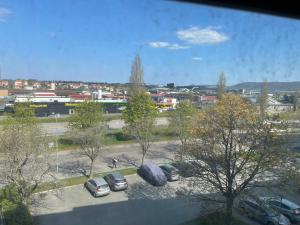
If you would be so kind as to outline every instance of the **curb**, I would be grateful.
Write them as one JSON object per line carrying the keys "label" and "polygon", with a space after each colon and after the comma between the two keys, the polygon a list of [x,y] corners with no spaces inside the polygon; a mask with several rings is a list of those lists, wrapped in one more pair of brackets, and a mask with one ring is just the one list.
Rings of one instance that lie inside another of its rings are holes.
{"label": "curb", "polygon": [[[79,184],[77,184],[65,186],[59,187],[53,189],[45,190],[47,191],[42,191],[34,193],[34,195],[42,194],[45,193],[58,190],[62,189],[69,188],[77,186],[83,185],[83,183]],[[113,170],[111,171],[104,171],[101,173],[108,173],[116,171],[119,171],[117,170]],[[135,167],[126,167],[128,168],[119,169],[121,170],[126,169],[133,168]],[[124,176],[131,176],[136,174],[136,171],[135,173],[127,175]],[[2,225],[1,222],[0,225]],[[100,176],[102,176],[101,174]],[[60,181],[59,179],[58,181]]]}

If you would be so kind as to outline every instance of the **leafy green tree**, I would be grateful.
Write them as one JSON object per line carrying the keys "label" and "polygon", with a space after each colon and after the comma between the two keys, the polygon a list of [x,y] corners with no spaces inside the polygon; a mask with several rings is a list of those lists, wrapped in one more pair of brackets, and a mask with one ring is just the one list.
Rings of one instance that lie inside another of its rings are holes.
{"label": "leafy green tree", "polygon": [[19,197],[19,194],[17,190],[14,186],[10,185],[8,185],[1,189],[0,194],[0,206],[3,216],[4,216],[5,224],[14,225],[32,225],[33,223],[32,217],[29,211],[27,206],[22,203]]}
{"label": "leafy green tree", "polygon": [[35,109],[30,106],[30,103],[18,103],[14,105],[14,112],[10,114],[8,114],[8,117],[6,121],[5,120],[5,124],[16,123],[14,124],[19,124],[20,127],[31,126],[36,124]]}
{"label": "leafy green tree", "polygon": [[170,121],[170,125],[173,129],[174,127],[175,132],[181,143],[179,154],[179,158],[181,162],[183,159],[184,154],[185,154],[193,123],[195,118],[196,110],[196,108],[192,105],[190,101],[186,100],[185,101],[181,101],[176,107],[176,108],[171,114],[171,116],[169,120]]}
{"label": "leafy green tree", "polygon": [[96,126],[103,120],[103,115],[102,110],[99,104],[95,102],[83,101],[85,102],[80,103],[80,105],[75,108],[75,113],[70,116],[69,119],[69,125],[71,128],[78,129],[85,129]]}
{"label": "leafy green tree", "polygon": [[219,79],[217,85],[217,98],[220,100],[226,92],[226,78],[224,73],[222,72],[219,77]]}
{"label": "leafy green tree", "polygon": [[151,98],[150,95],[145,92],[138,92],[131,97],[130,97],[126,108],[122,114],[122,118],[124,119],[126,126],[125,130],[136,139],[136,141],[140,144],[142,152],[142,164],[144,163],[144,159],[148,151],[153,140],[153,129],[155,125],[155,119],[157,115],[157,111],[156,106],[154,102]]}

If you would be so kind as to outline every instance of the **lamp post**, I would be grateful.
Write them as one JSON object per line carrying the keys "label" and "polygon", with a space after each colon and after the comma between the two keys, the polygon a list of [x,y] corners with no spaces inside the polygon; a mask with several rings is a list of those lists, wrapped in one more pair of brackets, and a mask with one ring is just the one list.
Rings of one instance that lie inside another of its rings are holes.
{"label": "lamp post", "polygon": [[59,114],[55,114],[56,127],[55,125],[56,129],[56,172],[58,175],[58,136],[57,138],[58,132],[58,128],[57,130],[58,126],[57,121],[58,123],[57,119],[59,116]]}

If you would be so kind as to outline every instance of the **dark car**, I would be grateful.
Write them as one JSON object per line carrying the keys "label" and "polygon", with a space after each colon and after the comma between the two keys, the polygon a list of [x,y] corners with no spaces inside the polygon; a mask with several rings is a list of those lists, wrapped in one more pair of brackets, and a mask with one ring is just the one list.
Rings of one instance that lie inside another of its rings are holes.
{"label": "dark car", "polygon": [[138,174],[151,184],[155,186],[162,186],[166,184],[167,182],[167,178],[162,170],[159,166],[154,163],[150,161],[149,161],[147,162],[146,162],[142,165],[140,167],[137,172],[138,172]]}
{"label": "dark car", "polygon": [[105,176],[104,177],[104,178],[108,184],[111,190],[116,191],[123,190],[127,189],[128,185],[127,181],[123,175],[119,172],[114,172]]}
{"label": "dark car", "polygon": [[263,200],[269,204],[272,208],[286,216],[291,222],[300,224],[300,206],[293,202],[287,199],[283,198],[273,198],[265,197],[261,200]]}
{"label": "dark car", "polygon": [[178,172],[180,176],[185,177],[190,177],[194,176],[194,168],[192,164],[193,163],[188,162],[184,162],[185,161],[181,162],[176,162],[172,163],[172,167],[173,166],[178,169]]}
{"label": "dark car", "polygon": [[274,210],[272,208],[267,205],[263,205],[259,204],[255,201],[249,200],[241,200],[238,207],[240,211],[248,216],[248,217],[253,219],[263,224],[272,225],[290,225],[290,222],[288,218]]}
{"label": "dark car", "polygon": [[160,168],[162,169],[168,180],[169,181],[174,181],[179,180],[179,173],[178,169],[173,166],[169,164],[163,164],[165,165],[161,165]]}

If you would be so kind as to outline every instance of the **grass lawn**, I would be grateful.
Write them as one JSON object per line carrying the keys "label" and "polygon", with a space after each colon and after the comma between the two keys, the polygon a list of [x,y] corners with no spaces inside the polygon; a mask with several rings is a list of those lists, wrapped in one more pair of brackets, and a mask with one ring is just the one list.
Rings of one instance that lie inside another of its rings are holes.
{"label": "grass lawn", "polygon": [[[224,225],[224,218],[225,218],[224,214],[218,212],[214,212],[200,218],[190,221],[180,224],[181,225]],[[246,225],[246,224],[236,219],[234,219],[232,225]]]}
{"label": "grass lawn", "polygon": [[[109,130],[104,141],[105,146],[106,145],[110,145],[127,144],[136,143],[135,139],[132,137],[124,133],[122,129],[112,129],[110,130]],[[167,126],[156,126],[154,130],[154,141],[174,140],[178,139],[177,138],[174,132],[171,127]],[[63,136],[59,137],[58,142],[58,150],[61,151],[67,150],[78,149],[79,145],[73,142],[71,137],[69,137],[66,135],[67,136]],[[53,142],[55,143],[55,137],[51,137]]]}
{"label": "grass lawn", "polygon": [[[78,177],[74,177],[63,179],[56,182],[58,183],[52,182],[46,182],[41,184],[35,191],[35,193],[41,192],[44,191],[51,190],[56,188],[60,188],[70,186],[82,184],[88,179],[86,176],[76,176]],[[138,168],[132,167],[129,168],[116,170],[108,171],[110,172],[96,173],[95,172],[94,177],[100,176],[104,176],[112,172],[113,171],[118,171],[124,175],[124,176],[128,175],[135,174]]]}

